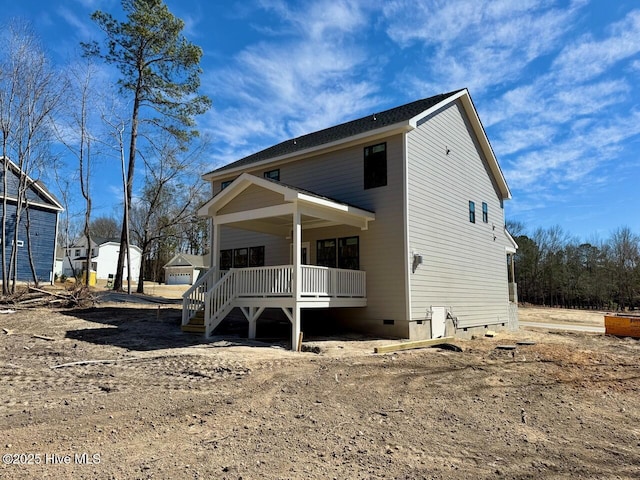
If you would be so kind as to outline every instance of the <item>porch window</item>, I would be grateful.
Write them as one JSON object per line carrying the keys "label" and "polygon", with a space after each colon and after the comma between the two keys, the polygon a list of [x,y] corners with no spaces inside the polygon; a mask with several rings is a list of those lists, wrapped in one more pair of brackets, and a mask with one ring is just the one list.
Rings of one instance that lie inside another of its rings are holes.
{"label": "porch window", "polygon": [[261,246],[257,247],[249,247],[249,267],[259,267],[265,265],[265,246]]}
{"label": "porch window", "polygon": [[265,265],[265,246],[258,246],[256,247],[220,250],[220,261],[219,266],[220,270],[228,270],[232,268],[258,267]]}
{"label": "porch window", "polygon": [[471,223],[475,223],[475,202],[471,201],[469,201],[469,220]]}
{"label": "porch window", "polygon": [[482,219],[484,223],[488,223],[488,206],[486,202],[483,202],[482,205]]}
{"label": "porch window", "polygon": [[364,148],[364,190],[387,185],[387,161],[386,142],[377,145],[369,146]]}
{"label": "porch window", "polygon": [[316,262],[318,266],[322,266],[336,268],[336,258],[337,252],[335,239],[328,239],[324,240],[317,240],[317,247]]}
{"label": "porch window", "polygon": [[220,270],[230,270],[233,265],[233,249],[229,249],[225,250],[220,250],[220,259],[219,266]]}
{"label": "porch window", "polygon": [[359,269],[359,237],[355,236],[353,237],[347,237],[338,239],[338,268],[357,270]]}
{"label": "porch window", "polygon": [[358,270],[359,268],[359,237],[353,236],[334,239],[317,240],[317,251],[316,262],[318,266],[323,266],[327,267]]}
{"label": "porch window", "polygon": [[264,172],[264,178],[270,179],[271,180],[280,181],[280,170],[278,169],[268,171]]}
{"label": "porch window", "polygon": [[244,268],[248,266],[248,254],[249,248],[240,248],[234,250],[234,255],[233,264],[234,268]]}

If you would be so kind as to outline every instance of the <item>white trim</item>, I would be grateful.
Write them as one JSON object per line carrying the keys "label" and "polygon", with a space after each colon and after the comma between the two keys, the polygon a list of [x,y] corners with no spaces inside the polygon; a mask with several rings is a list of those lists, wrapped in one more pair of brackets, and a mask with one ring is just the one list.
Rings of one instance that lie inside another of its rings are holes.
{"label": "white trim", "polygon": [[408,168],[408,156],[407,135],[405,134],[402,139],[403,143],[403,169],[402,173],[404,186],[403,199],[403,247],[405,295],[405,300],[406,316],[407,320],[411,321],[412,311],[411,284],[411,272],[409,252],[410,253],[408,224],[409,214],[409,191]]}
{"label": "white trim", "polygon": [[[28,175],[19,168],[19,166],[10,159],[8,157],[0,156],[0,161],[4,161],[5,159],[8,161],[8,165],[16,171],[13,173],[19,172],[25,175],[27,179],[29,188],[32,186],[36,189],[46,198],[54,205],[41,204],[39,203],[32,203],[30,205],[39,206],[53,210],[62,211],[64,210],[63,206],[49,193],[44,189],[35,181]],[[17,202],[17,199],[12,199]],[[26,203],[29,203],[28,199]],[[8,199],[12,197],[7,197]]]}
{"label": "white trim", "polygon": [[257,169],[272,164],[275,166],[294,161],[312,154],[327,153],[331,151],[346,147],[350,144],[356,144],[361,143],[366,140],[372,141],[378,138],[383,138],[398,133],[403,133],[415,128],[405,121],[384,127],[341,139],[336,141],[301,150],[287,154],[252,163],[245,164],[231,169],[226,169],[217,173],[214,171],[202,175],[203,180],[211,182],[215,180],[221,180],[227,177],[232,177],[239,172],[243,172],[249,169]]}
{"label": "white trim", "polygon": [[469,119],[478,140],[481,148],[489,164],[489,167],[497,183],[501,193],[505,199],[511,199],[511,193],[484,129],[469,93],[467,89],[464,89],[459,92],[446,98],[442,101],[421,113],[413,117],[409,122],[413,128],[417,128],[417,122],[421,119],[427,117],[443,107],[454,102],[459,98]]}
{"label": "white trim", "polygon": [[[215,217],[218,224],[225,224],[243,222],[288,215],[293,214],[296,209],[302,214],[325,221],[354,226],[363,230],[367,230],[369,221],[375,220],[375,213],[300,191],[244,172],[234,180],[232,184],[199,209],[198,215]],[[283,194],[283,204],[276,205],[226,214],[216,214],[227,205],[250,185],[254,185],[279,194]],[[272,225],[263,225],[269,231],[280,231],[280,227]],[[312,228],[317,227],[318,221],[308,226]],[[321,222],[322,226],[327,226],[327,222]]]}
{"label": "white trim", "polygon": [[227,214],[215,215],[216,223],[221,224],[235,223],[245,221],[289,215],[293,214],[295,209],[293,204],[290,203],[266,207],[250,210],[246,210]]}

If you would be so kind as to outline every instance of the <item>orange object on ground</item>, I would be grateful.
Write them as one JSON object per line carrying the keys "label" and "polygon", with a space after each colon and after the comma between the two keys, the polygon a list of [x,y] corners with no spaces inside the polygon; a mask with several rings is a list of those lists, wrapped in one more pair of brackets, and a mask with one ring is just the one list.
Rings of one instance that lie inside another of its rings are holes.
{"label": "orange object on ground", "polygon": [[608,334],[618,336],[625,336],[629,337],[640,338],[640,316],[624,316],[620,315],[612,316],[607,315],[605,318],[605,333]]}

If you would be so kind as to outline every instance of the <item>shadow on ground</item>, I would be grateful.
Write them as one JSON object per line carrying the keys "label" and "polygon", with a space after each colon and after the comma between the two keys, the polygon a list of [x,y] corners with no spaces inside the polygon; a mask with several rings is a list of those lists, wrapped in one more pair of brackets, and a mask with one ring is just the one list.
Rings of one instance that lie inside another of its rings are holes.
{"label": "shadow on ground", "polygon": [[[215,330],[215,334],[208,339],[201,334],[185,333],[181,331],[181,308],[177,305],[158,305],[158,309],[148,304],[137,307],[130,302],[121,307],[117,306],[96,307],[70,310],[61,313],[94,324],[105,325],[67,331],[66,338],[98,345],[110,345],[131,350],[146,351],[194,346],[203,346],[213,344],[217,347],[241,345],[267,347],[279,347],[287,349],[291,348],[291,326],[288,320],[277,312],[268,313],[258,321],[256,340],[248,340],[248,323],[239,311],[233,311]],[[304,342],[331,340],[363,338],[362,336],[342,329],[334,322],[328,319],[303,318],[302,327],[304,334]]]}

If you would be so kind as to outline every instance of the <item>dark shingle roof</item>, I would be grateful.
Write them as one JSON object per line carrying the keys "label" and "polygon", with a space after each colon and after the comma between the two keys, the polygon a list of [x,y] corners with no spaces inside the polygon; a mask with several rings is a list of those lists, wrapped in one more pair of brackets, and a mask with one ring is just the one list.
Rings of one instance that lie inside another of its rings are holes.
{"label": "dark shingle roof", "polygon": [[407,121],[451,96],[462,90],[457,90],[416,101],[374,114],[285,141],[253,154],[219,168],[209,173],[217,173],[290,154],[308,149],[395,124],[400,122]]}

